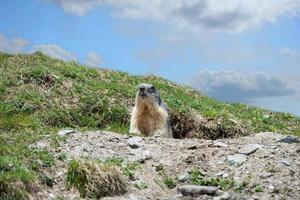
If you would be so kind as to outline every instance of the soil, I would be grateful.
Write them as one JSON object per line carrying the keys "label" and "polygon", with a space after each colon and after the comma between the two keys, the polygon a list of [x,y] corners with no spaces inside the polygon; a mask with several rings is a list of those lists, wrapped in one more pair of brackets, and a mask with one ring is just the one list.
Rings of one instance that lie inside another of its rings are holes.
{"label": "soil", "polygon": [[[177,190],[183,185],[189,184],[187,174],[194,169],[199,169],[208,177],[233,178],[234,182],[243,184],[239,191],[234,188],[229,189],[229,199],[300,199],[300,147],[299,138],[268,132],[259,133],[239,138],[211,140],[197,139],[178,139],[130,136],[104,131],[83,132],[71,131],[64,136],[66,140],[60,143],[58,148],[53,151],[48,144],[50,139],[44,139],[38,143],[43,148],[49,148],[57,155],[66,154],[66,160],[62,161],[57,159],[57,165],[54,174],[50,174],[54,180],[54,187],[44,187],[38,194],[41,199],[80,199],[79,192],[67,186],[66,179],[67,163],[72,159],[98,159],[103,161],[112,157],[120,157],[127,163],[136,162],[140,163],[134,173],[134,179],[129,181],[129,190],[124,196],[108,197],[104,199],[117,200],[129,199],[133,200],[154,199],[216,199],[226,191],[219,190],[216,196],[204,195],[193,197],[185,197]],[[163,169],[164,175],[172,178],[176,184],[176,188],[169,188],[162,182],[163,176],[157,169]],[[138,188],[134,186],[142,182],[147,188]]]}

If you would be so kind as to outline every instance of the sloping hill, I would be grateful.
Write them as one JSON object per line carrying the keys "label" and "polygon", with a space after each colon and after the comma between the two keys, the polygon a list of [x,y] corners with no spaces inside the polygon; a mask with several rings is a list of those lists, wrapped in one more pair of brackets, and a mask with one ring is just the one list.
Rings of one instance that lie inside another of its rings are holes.
{"label": "sloping hill", "polygon": [[300,119],[289,114],[269,111],[241,104],[230,104],[219,102],[206,96],[202,95],[188,87],[182,86],[161,78],[151,76],[147,77],[134,76],[121,72],[89,68],[73,62],[66,62],[50,58],[40,53],[36,53],[29,55],[13,55],[0,53],[0,148],[0,190],[5,192],[2,198],[24,198],[28,192],[33,192],[39,183],[50,184],[45,172],[54,166],[55,156],[46,150],[32,149],[29,145],[41,139],[46,135],[50,137],[54,148],[60,138],[55,134],[58,129],[69,127],[79,129],[104,129],[122,133],[128,133],[129,117],[129,111],[133,104],[137,85],[142,82],[152,83],[160,90],[162,97],[171,110],[172,125],[174,130],[174,138],[190,137],[212,139],[241,136],[256,132],[267,131],[286,133],[300,135]]}

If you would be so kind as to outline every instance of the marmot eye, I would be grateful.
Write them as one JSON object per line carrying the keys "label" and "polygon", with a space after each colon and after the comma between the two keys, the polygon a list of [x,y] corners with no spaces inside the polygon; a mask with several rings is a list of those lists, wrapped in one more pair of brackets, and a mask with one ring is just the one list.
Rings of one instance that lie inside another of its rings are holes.
{"label": "marmot eye", "polygon": [[149,88],[149,92],[154,93],[155,91],[155,87],[153,86]]}

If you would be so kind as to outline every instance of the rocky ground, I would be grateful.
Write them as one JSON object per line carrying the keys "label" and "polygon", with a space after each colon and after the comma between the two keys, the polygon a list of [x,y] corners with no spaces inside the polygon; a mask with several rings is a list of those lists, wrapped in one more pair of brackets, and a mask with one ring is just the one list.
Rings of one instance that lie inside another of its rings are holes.
{"label": "rocky ground", "polygon": [[[136,200],[143,199],[266,199],[300,199],[300,142],[299,138],[268,132],[260,133],[241,138],[212,140],[186,139],[177,139],[129,136],[105,131],[84,132],[68,131],[62,131],[58,133],[67,139],[59,143],[59,147],[54,150],[57,155],[64,155],[65,159],[57,162],[57,169],[55,170],[53,187],[46,187],[39,194],[42,199],[81,199],[75,189],[68,188],[66,184],[66,178],[67,164],[69,160],[82,158],[106,160],[116,156],[128,163],[139,163],[137,168],[133,171],[134,175],[133,179],[129,181],[129,190],[124,196],[110,197],[105,199],[119,200],[126,199]],[[200,188],[196,186],[191,186],[191,172],[197,170],[206,177],[233,180],[234,184],[227,192],[221,190],[219,186],[211,188]],[[51,148],[48,144],[49,139],[45,138],[36,145],[42,148]],[[166,177],[170,180],[167,184],[163,181]],[[200,194],[203,189],[212,191],[204,191],[205,194]]]}

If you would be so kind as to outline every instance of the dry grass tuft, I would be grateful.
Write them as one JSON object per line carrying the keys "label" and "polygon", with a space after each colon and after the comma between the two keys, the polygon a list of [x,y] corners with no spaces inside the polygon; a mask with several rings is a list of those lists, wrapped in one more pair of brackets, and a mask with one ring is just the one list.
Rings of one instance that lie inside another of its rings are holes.
{"label": "dry grass tuft", "polygon": [[19,200],[30,199],[33,197],[29,194],[37,192],[37,185],[34,183],[25,183],[21,181],[14,182],[0,181],[0,199],[3,200]]}
{"label": "dry grass tuft", "polygon": [[118,167],[110,165],[95,161],[83,161],[71,160],[68,166],[67,180],[71,185],[78,189],[82,197],[94,198],[98,198],[123,194],[127,191],[126,190],[127,182],[124,176]]}

